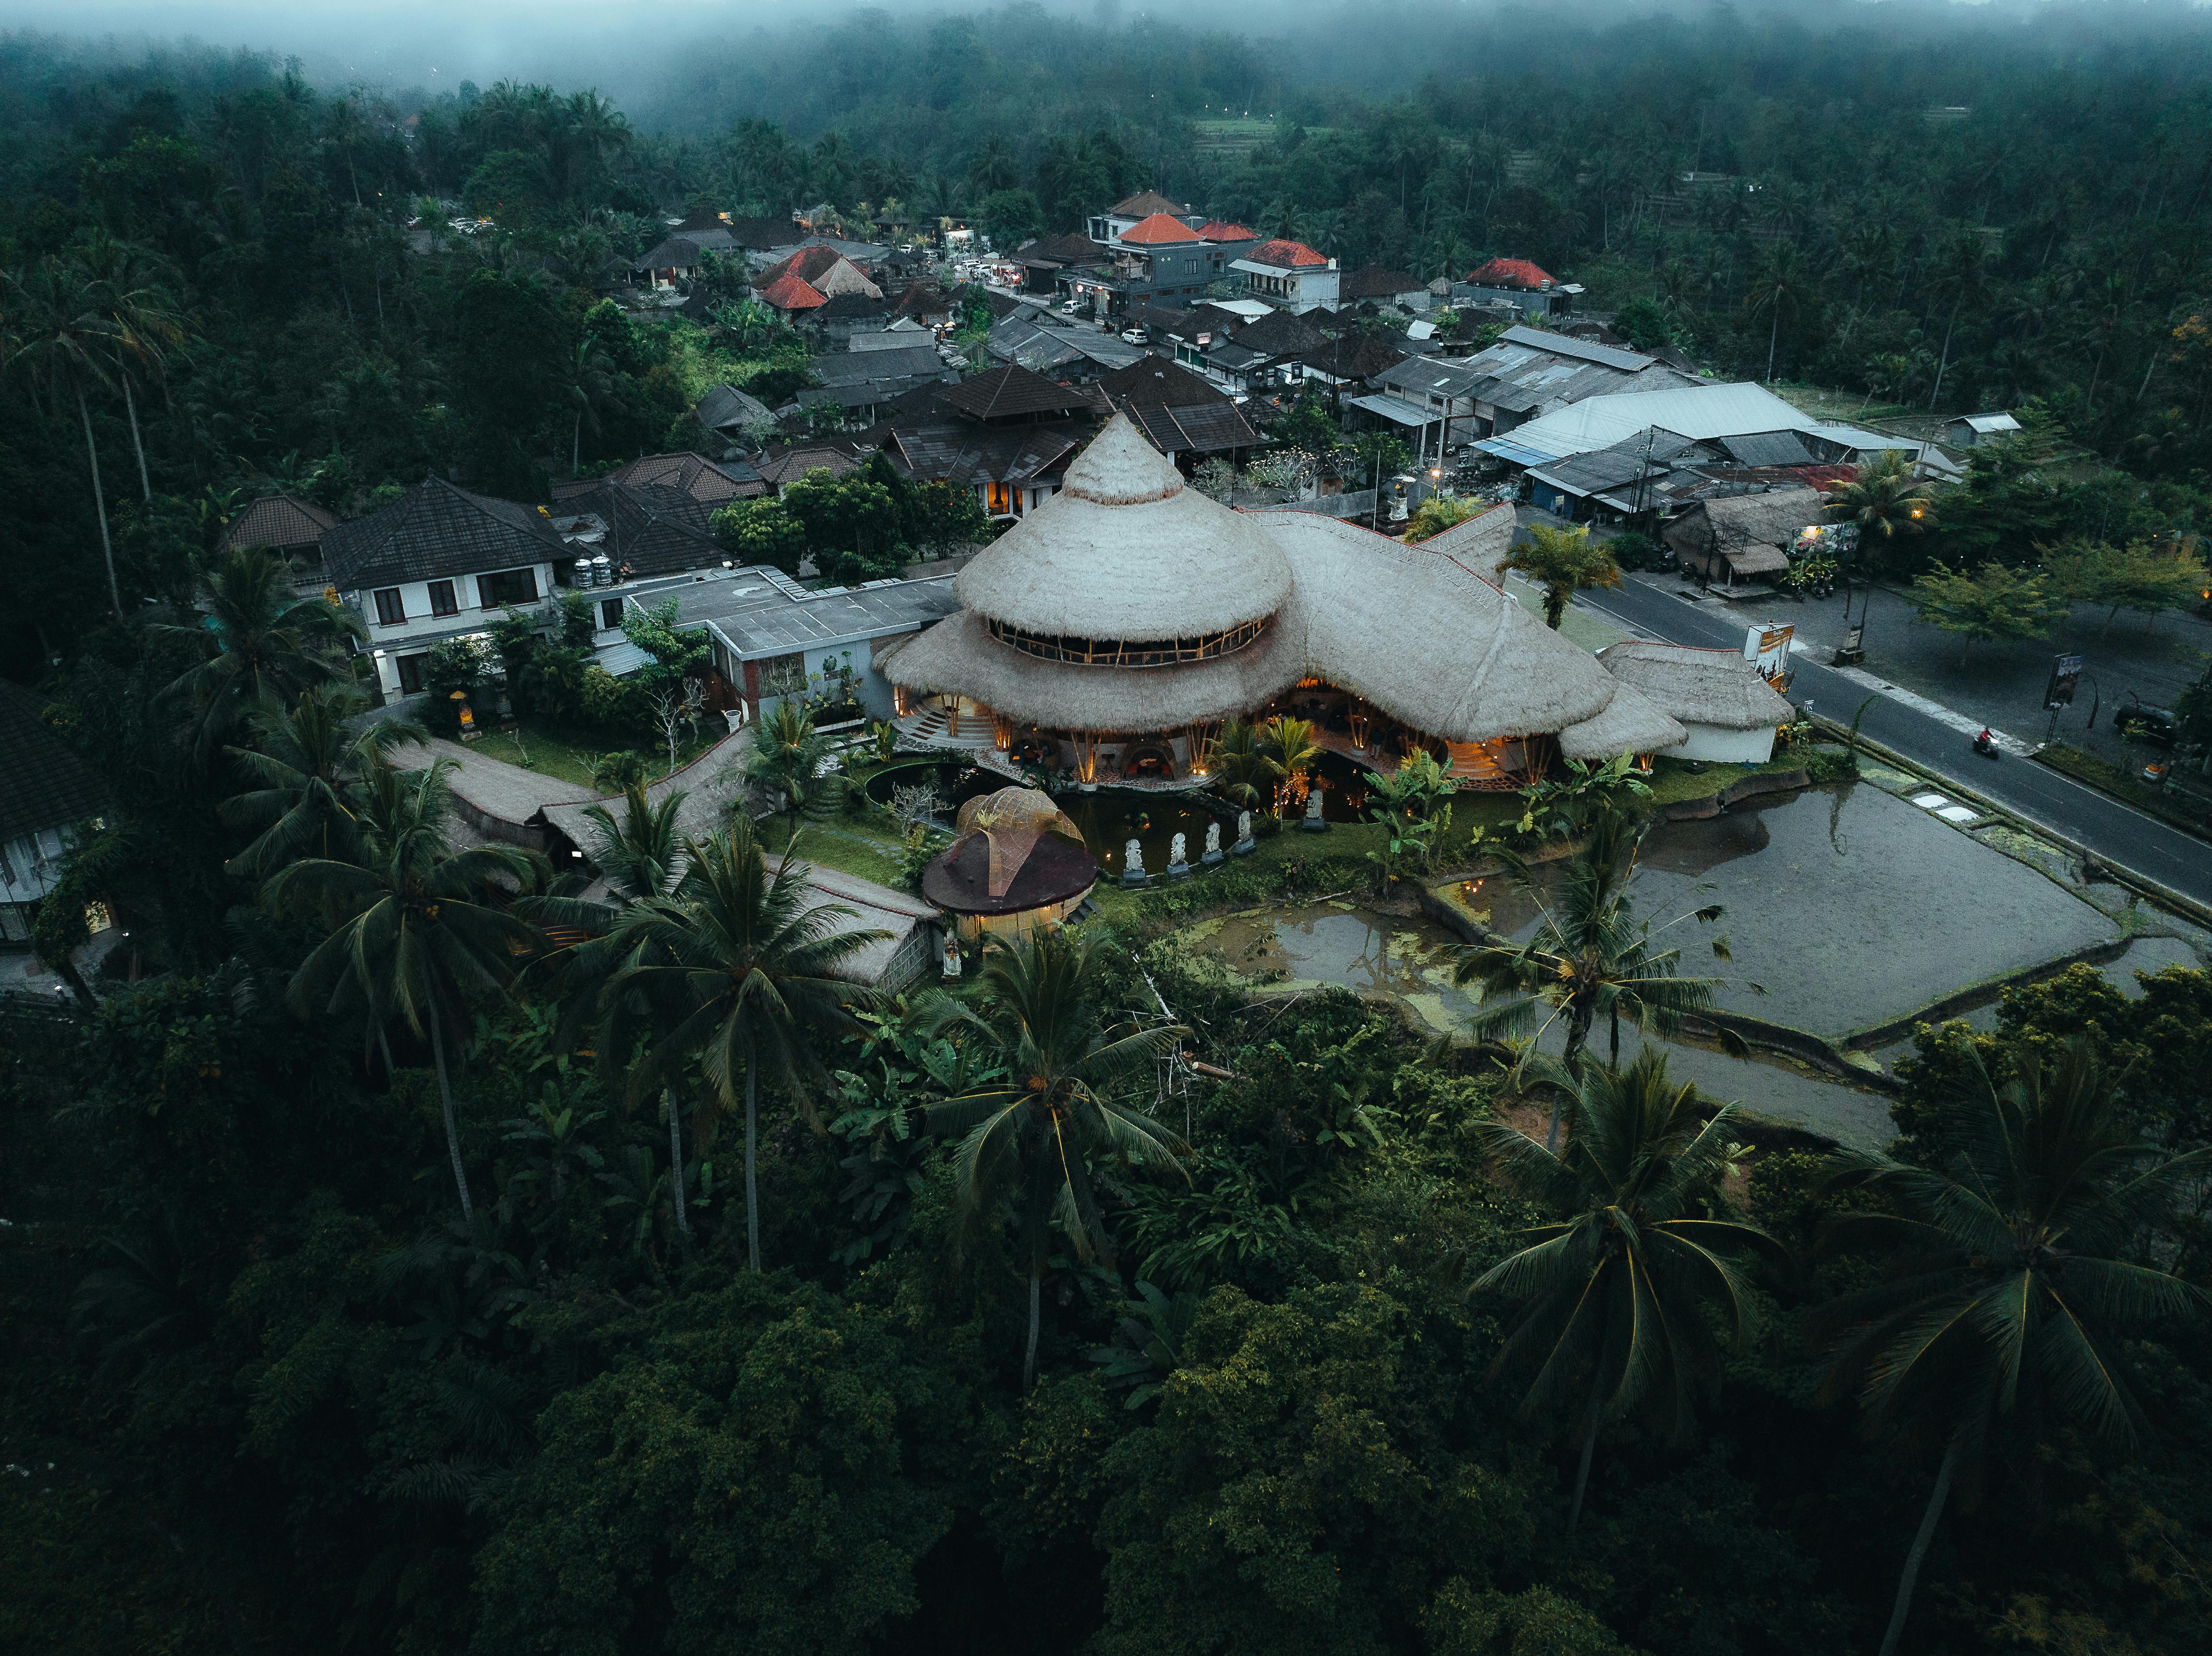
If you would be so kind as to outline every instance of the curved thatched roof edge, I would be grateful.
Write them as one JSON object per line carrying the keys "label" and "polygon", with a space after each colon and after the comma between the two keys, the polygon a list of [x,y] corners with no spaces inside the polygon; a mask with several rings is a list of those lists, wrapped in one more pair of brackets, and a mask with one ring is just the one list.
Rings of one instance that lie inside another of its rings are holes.
{"label": "curved thatched roof edge", "polygon": [[1723,729],[1747,730],[1780,725],[1791,717],[1791,706],[1759,673],[1756,665],[1736,652],[1640,640],[1624,640],[1601,650],[1595,658],[1607,671],[1676,719]]}

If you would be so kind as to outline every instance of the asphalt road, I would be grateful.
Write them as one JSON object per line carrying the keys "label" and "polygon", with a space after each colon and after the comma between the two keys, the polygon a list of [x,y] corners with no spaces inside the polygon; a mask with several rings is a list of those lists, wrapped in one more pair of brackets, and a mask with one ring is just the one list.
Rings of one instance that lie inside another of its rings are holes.
{"label": "asphalt road", "polygon": [[[2091,848],[2099,857],[2207,904],[2212,904],[2212,846],[2030,760],[2009,755],[1992,761],[1972,753],[1970,736],[1912,707],[1883,695],[1869,706],[1860,725],[1864,735],[2006,806],[2021,816]],[[1741,649],[1745,628],[1708,604],[1686,601],[1632,577],[1616,589],[1579,594],[1577,601],[1617,623],[1658,639],[1685,645]],[[1790,694],[1801,704],[1810,699],[1822,714],[1847,721],[1870,693],[1866,687],[1799,654]]]}

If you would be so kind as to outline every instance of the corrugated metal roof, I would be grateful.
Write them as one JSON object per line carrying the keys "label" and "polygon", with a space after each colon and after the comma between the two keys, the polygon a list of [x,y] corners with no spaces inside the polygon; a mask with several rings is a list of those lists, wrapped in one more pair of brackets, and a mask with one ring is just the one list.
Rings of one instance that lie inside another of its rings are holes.
{"label": "corrugated metal roof", "polygon": [[1499,341],[1533,348],[1630,372],[1638,372],[1655,364],[1656,358],[1636,352],[1607,346],[1574,337],[1523,326],[1508,327]]}
{"label": "corrugated metal roof", "polygon": [[1607,446],[1651,427],[1700,440],[1760,432],[1816,429],[1798,409],[1753,383],[1735,384],[1591,397],[1513,429],[1513,443],[1540,456],[1537,463]]}
{"label": "corrugated metal roof", "polygon": [[1434,422],[1439,417],[1428,410],[1400,398],[1382,394],[1374,394],[1343,399],[1351,406],[1360,409],[1396,424],[1418,427]]}
{"label": "corrugated metal roof", "polygon": [[651,659],[647,652],[635,644],[626,640],[602,646],[596,652],[596,664],[613,676],[620,678],[639,670]]}
{"label": "corrugated metal roof", "polygon": [[1848,448],[1873,451],[1891,450],[1917,450],[1923,446],[1917,440],[1886,435],[1842,423],[1814,424],[1802,421],[1794,428],[1801,432]]}
{"label": "corrugated metal roof", "polygon": [[1521,445],[1510,437],[1493,437],[1478,441],[1474,447],[1510,463],[1528,466],[1542,465],[1558,458],[1544,451]]}
{"label": "corrugated metal roof", "polygon": [[1746,466],[1768,466],[1813,464],[1814,458],[1794,432],[1771,432],[1724,437],[1719,440],[1722,448],[1735,460]]}

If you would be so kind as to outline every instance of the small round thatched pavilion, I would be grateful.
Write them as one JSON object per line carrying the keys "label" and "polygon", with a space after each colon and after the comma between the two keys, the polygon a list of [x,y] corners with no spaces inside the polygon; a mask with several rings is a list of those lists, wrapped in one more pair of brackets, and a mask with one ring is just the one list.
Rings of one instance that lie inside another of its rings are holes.
{"label": "small round thatched pavilion", "polygon": [[1463,781],[1513,786],[1544,767],[1553,754],[1583,759],[1666,749],[1683,741],[1681,726],[1460,560],[1311,513],[1232,511],[1194,491],[1126,416],[1115,416],[1068,469],[1063,488],[975,557],[954,582],[963,610],[902,645],[886,664],[903,713],[930,707],[995,724],[1000,746],[1030,751],[1083,783],[1196,781],[1221,720],[1283,711],[1316,719],[1326,744],[1357,763],[1389,767],[1414,745],[1449,751]]}
{"label": "small round thatched pavilion", "polygon": [[1059,923],[1078,908],[1096,883],[1100,864],[1084,846],[1080,829],[1042,792],[1016,786],[964,803],[957,813],[955,842],[923,870],[923,895],[953,916],[957,934],[972,940],[989,932],[1016,933]]}

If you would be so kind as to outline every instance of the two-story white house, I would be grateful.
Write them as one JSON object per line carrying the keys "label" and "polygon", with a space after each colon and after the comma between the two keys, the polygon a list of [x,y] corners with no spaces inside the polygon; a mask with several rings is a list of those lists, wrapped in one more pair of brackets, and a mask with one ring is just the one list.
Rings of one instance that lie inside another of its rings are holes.
{"label": "two-story white house", "polygon": [[386,697],[415,694],[424,688],[423,671],[432,648],[451,639],[487,634],[489,622],[508,607],[544,617],[550,615],[556,564],[572,561],[576,553],[563,543],[546,508],[480,495],[434,476],[383,509],[325,532],[321,550],[330,582],[367,624],[367,646]]}
{"label": "two-story white house", "polygon": [[1249,296],[1300,315],[1319,307],[1336,311],[1340,302],[1340,274],[1337,260],[1294,240],[1278,239],[1261,242],[1230,264],[1229,269],[1244,276],[1243,291]]}

